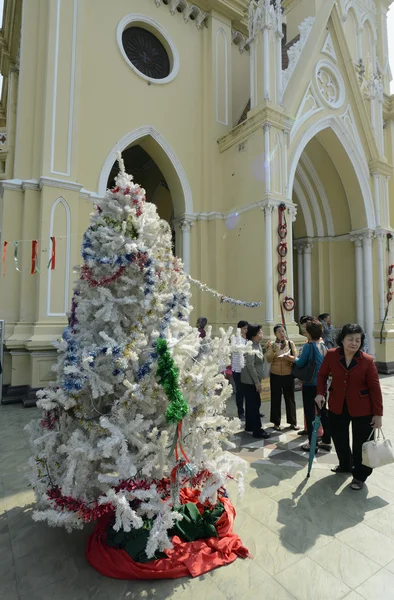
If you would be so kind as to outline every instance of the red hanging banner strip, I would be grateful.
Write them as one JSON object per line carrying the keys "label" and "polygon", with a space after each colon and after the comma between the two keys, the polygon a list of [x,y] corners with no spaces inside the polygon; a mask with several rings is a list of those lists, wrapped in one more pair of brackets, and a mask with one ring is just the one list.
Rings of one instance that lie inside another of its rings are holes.
{"label": "red hanging banner strip", "polygon": [[2,259],[3,269],[3,276],[5,276],[6,272],[6,257],[8,241],[4,241],[3,244],[3,255]]}
{"label": "red hanging banner strip", "polygon": [[32,259],[31,274],[35,274],[40,272],[38,266],[37,267],[38,259],[38,241],[33,239],[32,244]]}
{"label": "red hanging banner strip", "polygon": [[56,261],[56,239],[55,237],[51,237],[51,257],[48,264],[48,269],[50,266],[51,270],[53,270],[55,269]]}

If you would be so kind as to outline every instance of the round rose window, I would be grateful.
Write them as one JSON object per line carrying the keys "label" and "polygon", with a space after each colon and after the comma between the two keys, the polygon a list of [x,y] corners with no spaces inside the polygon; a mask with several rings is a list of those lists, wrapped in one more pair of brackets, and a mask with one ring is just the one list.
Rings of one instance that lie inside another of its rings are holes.
{"label": "round rose window", "polygon": [[129,60],[140,73],[150,78],[159,80],[167,78],[171,71],[170,59],[164,46],[156,36],[147,30],[137,26],[124,29],[122,36],[122,42],[124,50]]}

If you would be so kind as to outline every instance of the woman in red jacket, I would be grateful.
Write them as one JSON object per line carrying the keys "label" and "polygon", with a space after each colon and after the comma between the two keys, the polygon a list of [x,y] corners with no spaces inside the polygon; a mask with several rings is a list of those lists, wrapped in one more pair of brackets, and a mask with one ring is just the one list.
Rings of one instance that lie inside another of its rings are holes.
{"label": "woman in red jacket", "polygon": [[[359,490],[363,488],[365,480],[372,473],[372,469],[362,464],[362,445],[369,437],[374,428],[381,428],[383,410],[382,395],[377,370],[372,357],[360,350],[364,341],[365,335],[361,327],[355,324],[349,324],[344,326],[338,338],[338,348],[329,350],[318,373],[316,402],[320,407],[324,405],[328,379],[331,374],[332,380],[329,390],[328,408],[331,433],[340,464],[331,471],[338,473],[353,473],[352,489]],[[349,427],[352,422],[353,446],[352,454],[349,443]]]}

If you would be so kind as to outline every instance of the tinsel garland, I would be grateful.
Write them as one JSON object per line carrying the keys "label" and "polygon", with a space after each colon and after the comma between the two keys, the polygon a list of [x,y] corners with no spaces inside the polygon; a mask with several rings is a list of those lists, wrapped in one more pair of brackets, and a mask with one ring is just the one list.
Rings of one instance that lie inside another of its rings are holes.
{"label": "tinsel garland", "polygon": [[219,299],[221,303],[228,303],[239,306],[243,306],[249,308],[253,308],[257,307],[262,306],[263,302],[250,302],[238,300],[232,298],[224,295],[210,288],[205,284],[191,277],[189,274],[185,273],[185,275],[189,281],[198,287],[202,291],[210,293],[214,297]]}
{"label": "tinsel garland", "polygon": [[[62,494],[61,488],[57,486],[53,486],[46,492],[49,499],[53,501],[55,507],[70,512],[78,513],[86,524],[87,523],[98,520],[104,515],[113,513],[115,509],[112,503],[100,504],[96,501],[91,503],[88,503],[80,499],[75,499],[70,495],[66,496]],[[115,492],[125,491],[132,492],[138,490],[148,490],[153,484],[162,495],[163,500],[167,499],[170,494],[170,481],[167,477],[160,480],[153,480],[149,482],[147,480],[131,479],[122,481],[118,485],[113,487]],[[193,489],[197,488],[212,475],[209,471],[205,470],[199,473],[190,480],[190,484]],[[220,492],[223,496],[227,496],[226,492],[224,488],[220,488]],[[186,479],[181,482],[182,486],[187,483]]]}
{"label": "tinsel garland", "polygon": [[169,405],[166,411],[166,420],[168,423],[177,424],[187,415],[189,408],[187,403],[180,390],[178,381],[179,371],[175,365],[172,357],[168,349],[167,340],[160,338],[156,342],[156,349],[158,356],[158,366],[157,373],[158,381],[163,388],[169,401]]}

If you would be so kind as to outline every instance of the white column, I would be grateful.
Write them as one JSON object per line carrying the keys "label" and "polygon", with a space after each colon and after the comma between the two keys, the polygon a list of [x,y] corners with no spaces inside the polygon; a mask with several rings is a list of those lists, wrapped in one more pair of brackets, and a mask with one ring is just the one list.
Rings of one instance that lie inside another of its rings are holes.
{"label": "white column", "polygon": [[311,276],[311,256],[313,245],[314,244],[308,241],[308,242],[304,244],[304,255],[303,253],[304,261],[304,291],[305,315],[312,315],[312,299]]}
{"label": "white column", "polygon": [[379,173],[375,172],[373,173],[374,185],[374,193],[375,207],[376,225],[378,226],[382,225],[381,219],[380,200],[380,187],[379,182],[380,178]]}
{"label": "white column", "polygon": [[272,213],[274,205],[267,202],[262,207],[265,214],[265,288],[266,292],[265,305],[265,323],[273,323],[274,319],[273,308],[273,258],[272,235]]}
{"label": "white column", "polygon": [[283,134],[284,148],[284,171],[283,175],[284,179],[284,192],[287,199],[288,195],[288,132],[284,130]]}
{"label": "white column", "polygon": [[355,256],[356,278],[356,316],[357,322],[361,327],[365,328],[364,321],[364,283],[363,260],[362,237],[356,236],[351,238],[355,245]]}
{"label": "white column", "polygon": [[282,36],[282,32],[277,32],[275,38],[275,42],[277,47],[276,66],[276,104],[280,104],[282,97]]}
{"label": "white column", "polygon": [[375,355],[375,346],[373,334],[374,328],[374,314],[373,291],[373,271],[372,248],[372,239],[374,234],[371,230],[363,235],[363,245],[364,287],[364,298],[365,320],[365,330],[367,334],[369,350],[370,354]]}
{"label": "white column", "polygon": [[271,127],[268,123],[263,126],[264,134],[264,158],[265,180],[265,193],[269,193],[271,190],[271,167],[270,144],[270,131]]}
{"label": "white column", "polygon": [[264,58],[263,56],[264,64],[264,72],[263,76],[264,96],[263,96],[266,100],[270,99],[270,59],[271,55],[269,45],[269,31],[266,27],[263,32],[263,38]]}
{"label": "white column", "polygon": [[[288,228],[288,232],[287,241],[289,252],[288,250],[287,263],[287,295],[292,298],[294,298],[294,278],[293,255],[293,223],[296,219],[297,210],[296,206],[289,206],[287,210],[290,218],[290,222]],[[292,323],[294,320],[294,310],[288,313]]]}
{"label": "white column", "polygon": [[390,225],[390,212],[389,191],[389,182],[390,178],[389,176],[385,176],[383,181],[384,187],[384,192],[383,196],[384,200],[384,226],[389,227]]}
{"label": "white column", "polygon": [[378,281],[379,303],[379,317],[380,321],[383,321],[385,312],[385,274],[384,247],[384,241],[386,237],[385,232],[380,232],[377,234],[378,266]]}
{"label": "white column", "polygon": [[303,255],[303,244],[295,244],[295,249],[297,253],[298,289],[298,295],[297,299],[298,311],[299,316],[303,316],[305,314],[304,307],[304,288]]}
{"label": "white column", "polygon": [[180,221],[179,225],[182,232],[182,258],[184,267],[184,271],[190,275],[191,253],[190,249],[191,243],[191,237],[190,233],[191,233],[192,222],[185,219]]}

